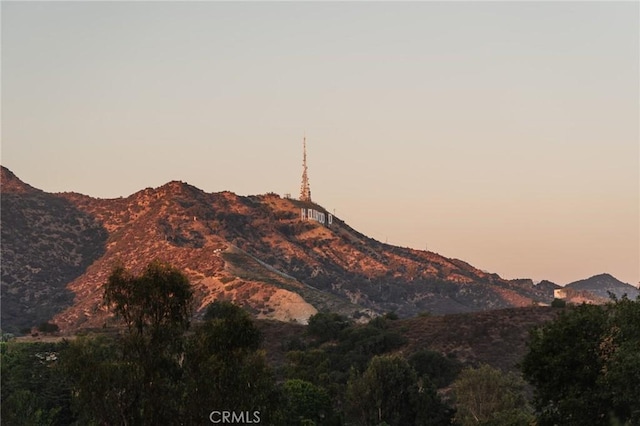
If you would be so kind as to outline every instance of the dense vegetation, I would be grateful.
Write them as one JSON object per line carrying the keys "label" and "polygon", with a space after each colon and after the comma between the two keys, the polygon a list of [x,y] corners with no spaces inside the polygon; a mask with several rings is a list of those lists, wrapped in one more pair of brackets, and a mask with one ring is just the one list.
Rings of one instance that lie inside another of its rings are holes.
{"label": "dense vegetation", "polygon": [[538,424],[542,426],[559,424],[571,426],[588,425],[640,425],[640,300],[634,301],[624,298],[602,306],[584,304],[566,311],[555,321],[535,331],[530,341],[530,349],[522,364],[524,375],[535,387],[534,403],[538,413]]}
{"label": "dense vegetation", "polygon": [[270,425],[526,425],[639,424],[640,420],[640,326],[640,303],[624,299],[602,306],[587,305],[565,308],[560,318],[533,332],[528,353],[522,364],[525,377],[536,387],[533,408],[528,402],[522,377],[484,365],[470,366],[425,348],[404,354],[406,339],[391,324],[398,318],[392,313],[359,325],[338,314],[325,312],[312,316],[304,334],[282,339],[287,361],[280,365],[269,365],[261,348],[262,335],[249,315],[239,307],[226,302],[213,302],[201,322],[191,323],[192,289],[183,274],[169,265],[154,262],[139,277],[122,268],[114,269],[105,286],[104,303],[124,322],[120,331],[50,343],[20,343],[12,341],[2,343],[2,423],[10,425],[180,425],[211,424],[225,410],[242,417],[243,422]]}

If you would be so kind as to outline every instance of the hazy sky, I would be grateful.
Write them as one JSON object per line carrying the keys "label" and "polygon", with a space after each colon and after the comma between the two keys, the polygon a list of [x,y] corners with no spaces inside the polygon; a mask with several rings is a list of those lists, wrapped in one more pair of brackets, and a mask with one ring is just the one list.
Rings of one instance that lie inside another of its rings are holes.
{"label": "hazy sky", "polygon": [[297,195],[300,189],[302,136],[306,132],[312,198],[360,231],[383,242],[434,251],[509,278],[549,279],[560,284],[606,272],[635,285],[640,279],[639,2],[528,2],[1,2],[2,25],[2,163],[29,184],[50,192],[74,191],[98,197],[126,196],[141,189],[180,179],[209,192],[228,190],[244,195],[272,192]]}

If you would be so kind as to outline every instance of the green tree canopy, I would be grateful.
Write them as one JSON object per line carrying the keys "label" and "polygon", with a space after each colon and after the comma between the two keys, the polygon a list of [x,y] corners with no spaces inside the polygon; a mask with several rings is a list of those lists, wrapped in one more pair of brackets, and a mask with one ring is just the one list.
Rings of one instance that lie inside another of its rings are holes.
{"label": "green tree canopy", "polygon": [[460,362],[454,358],[446,357],[437,352],[428,350],[421,350],[412,354],[408,360],[411,366],[422,379],[431,383],[437,388],[442,388],[447,386],[452,383],[459,373],[461,369]]}
{"label": "green tree canopy", "polygon": [[602,306],[584,304],[567,310],[554,321],[534,331],[529,342],[529,350],[522,363],[524,377],[535,386],[535,405],[538,416],[538,423],[542,426],[558,424],[569,425],[581,425],[640,424],[640,333],[640,302],[624,298]]}
{"label": "green tree canopy", "polygon": [[462,426],[481,425],[494,426],[529,425],[533,420],[532,411],[528,405],[524,392],[525,381],[512,373],[504,373],[487,365],[483,365],[476,369],[472,368],[464,369],[455,381],[453,386],[456,402],[456,421]]}
{"label": "green tree canopy", "polygon": [[136,276],[122,266],[116,267],[109,277],[104,289],[104,303],[119,317],[123,319],[130,332],[140,337],[144,335],[153,340],[157,339],[163,340],[185,331],[189,326],[191,316],[193,291],[187,278],[182,272],[168,264],[158,261],[154,261],[147,266],[141,275]]}
{"label": "green tree canopy", "polygon": [[197,333],[199,337],[206,340],[206,342],[201,342],[210,352],[225,353],[231,353],[237,350],[244,351],[252,351],[257,350],[262,340],[262,336],[249,314],[240,307],[227,301],[215,301],[207,307],[204,317],[205,322],[199,326]]}
{"label": "green tree canopy", "polygon": [[366,370],[361,374],[353,372],[348,384],[347,395],[348,410],[352,419],[361,425],[378,425],[382,424],[395,425],[449,425],[451,420],[451,412],[440,400],[433,387],[426,388],[419,386],[417,375],[404,358],[394,355],[383,355],[372,358]]}
{"label": "green tree canopy", "polygon": [[330,398],[324,389],[304,380],[296,379],[290,379],[285,381],[282,387],[284,403],[285,404],[284,413],[289,425],[316,424],[324,424],[333,417]]}
{"label": "green tree canopy", "polygon": [[74,397],[73,406],[79,425],[104,424],[118,425],[123,424],[145,424],[142,418],[143,414],[139,402],[143,396],[140,384],[142,380],[140,367],[134,360],[124,354],[122,345],[119,345],[117,340],[103,336],[96,337],[80,337],[71,342],[68,349],[61,354],[61,362],[66,376],[72,385]]}
{"label": "green tree canopy", "polygon": [[184,333],[190,326],[193,292],[191,286],[185,275],[167,263],[155,261],[148,265],[140,275],[135,275],[121,266],[115,268],[109,277],[104,289],[104,303],[126,324],[126,331],[115,340],[104,339],[88,340],[81,339],[73,343],[65,355],[68,374],[72,380],[78,417],[85,424],[180,424],[181,398],[184,391],[182,363],[184,348]]}
{"label": "green tree canopy", "polygon": [[320,312],[310,317],[307,326],[307,332],[321,341],[324,341],[337,339],[341,331],[345,329],[350,325],[350,321],[345,317],[339,314],[330,312]]}
{"label": "green tree canopy", "polygon": [[12,341],[0,343],[1,351],[0,359],[2,383],[1,390],[1,424],[6,425],[20,426],[41,425],[69,425],[72,421],[71,402],[72,394],[66,378],[59,366],[59,356],[67,346],[67,342],[52,343],[36,342],[25,343]]}
{"label": "green tree canopy", "polygon": [[139,277],[120,267],[114,269],[105,288],[104,302],[125,322],[126,330],[115,338],[80,338],[73,342],[65,355],[65,364],[72,384],[78,424],[141,425],[175,425],[208,423],[210,413],[215,410],[250,413],[251,418],[258,411],[264,424],[277,424],[280,419],[279,401],[272,372],[260,350],[261,334],[248,314],[239,307],[226,302],[217,302],[209,306],[202,322],[190,328],[192,291],[186,276],[168,264],[153,261]]}
{"label": "green tree canopy", "polygon": [[262,337],[249,314],[239,307],[228,302],[215,302],[206,309],[204,322],[195,326],[187,341],[183,364],[186,380],[186,410],[184,420],[189,424],[197,424],[213,410],[260,411],[262,423],[274,423],[278,418],[280,410],[276,408],[279,404],[272,371],[267,364],[263,351],[258,350]]}

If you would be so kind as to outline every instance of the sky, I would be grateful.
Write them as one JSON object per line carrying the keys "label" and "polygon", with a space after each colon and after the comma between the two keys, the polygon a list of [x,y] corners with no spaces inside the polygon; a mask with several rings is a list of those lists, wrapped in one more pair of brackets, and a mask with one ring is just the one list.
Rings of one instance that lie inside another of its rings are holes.
{"label": "sky", "polygon": [[1,104],[2,121],[1,162],[25,182],[49,192],[72,191],[103,198],[127,196],[139,190],[179,179],[210,193],[227,190],[246,196],[273,192],[298,196],[302,171],[302,139],[306,134],[310,185],[313,200],[362,233],[389,244],[438,252],[507,278],[549,279],[561,285],[605,272],[636,286],[640,280],[640,3],[632,2],[9,2],[1,2]]}

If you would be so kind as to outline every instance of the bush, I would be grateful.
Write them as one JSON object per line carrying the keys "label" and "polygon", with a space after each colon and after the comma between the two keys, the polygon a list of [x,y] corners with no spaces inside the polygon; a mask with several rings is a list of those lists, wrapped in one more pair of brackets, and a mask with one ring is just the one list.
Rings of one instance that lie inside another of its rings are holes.
{"label": "bush", "polygon": [[562,299],[560,299],[554,298],[554,299],[551,304],[551,307],[558,308],[562,308],[566,307],[566,301]]}
{"label": "bush", "polygon": [[384,316],[385,319],[391,320],[395,320],[399,319],[399,318],[398,314],[394,311],[389,311],[391,312],[387,312]]}
{"label": "bush", "polygon": [[307,329],[308,334],[323,341],[332,340],[338,338],[340,332],[349,326],[350,324],[349,320],[345,317],[336,313],[331,313],[319,312],[309,318]]}
{"label": "bush", "polygon": [[408,361],[419,376],[431,383],[437,388],[444,388],[453,382],[461,370],[461,363],[454,358],[446,357],[437,352],[428,350],[420,350],[409,357]]}
{"label": "bush", "polygon": [[46,333],[54,333],[59,331],[59,326],[53,323],[46,322],[42,322],[37,328],[39,332]]}

